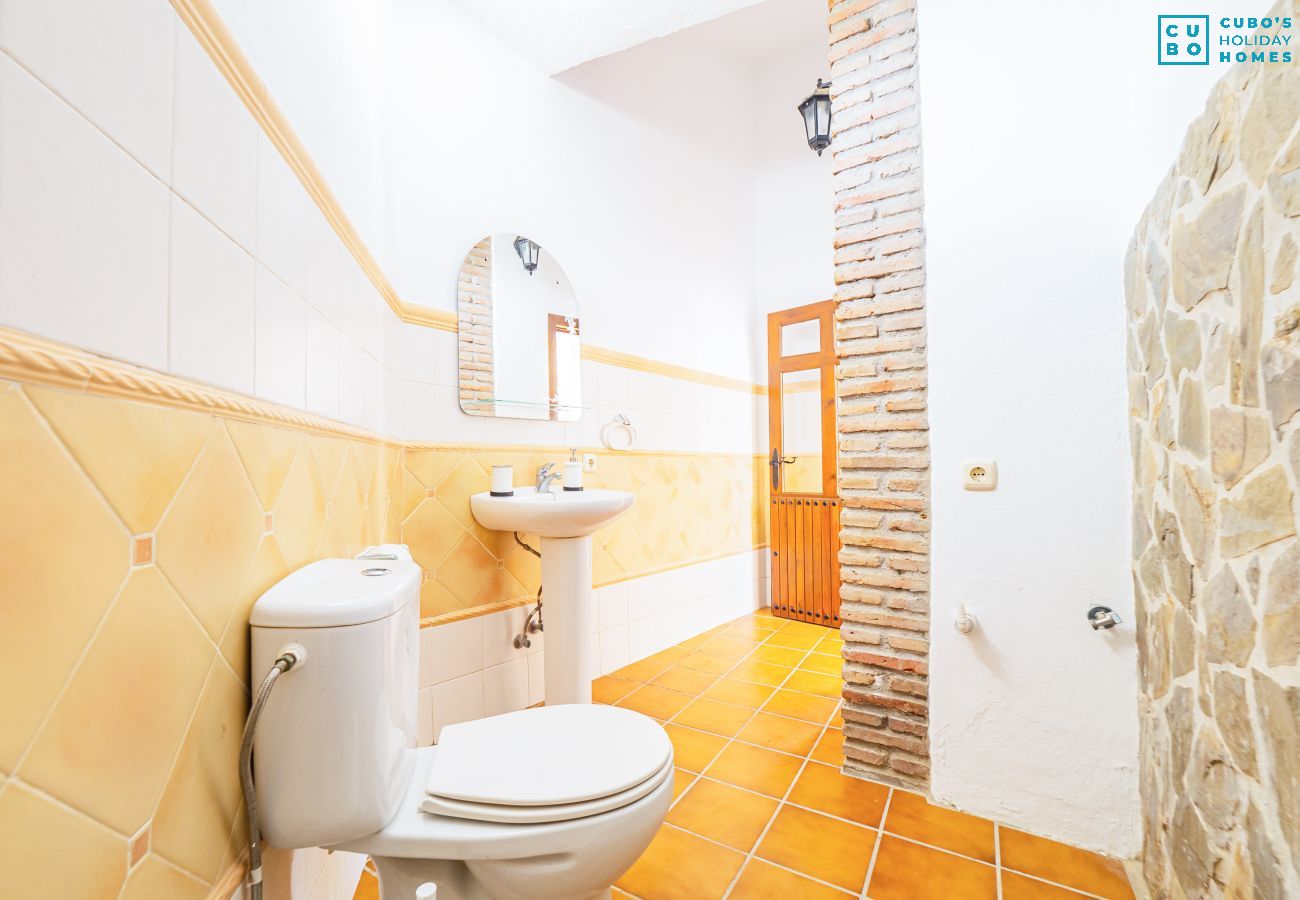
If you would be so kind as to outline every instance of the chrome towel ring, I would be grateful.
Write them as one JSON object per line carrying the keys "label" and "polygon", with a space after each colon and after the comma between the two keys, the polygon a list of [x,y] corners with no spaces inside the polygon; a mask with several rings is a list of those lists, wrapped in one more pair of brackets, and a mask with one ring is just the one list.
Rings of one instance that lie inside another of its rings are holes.
{"label": "chrome towel ring", "polygon": [[618,413],[614,419],[604,425],[601,432],[602,443],[608,448],[614,450],[629,450],[635,445],[637,434],[636,429],[626,415]]}

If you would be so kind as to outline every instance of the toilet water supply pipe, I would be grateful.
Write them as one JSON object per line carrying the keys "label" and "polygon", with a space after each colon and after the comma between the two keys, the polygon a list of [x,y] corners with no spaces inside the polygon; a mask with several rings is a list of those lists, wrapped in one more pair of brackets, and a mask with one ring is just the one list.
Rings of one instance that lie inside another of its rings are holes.
{"label": "toilet water supply pipe", "polygon": [[252,770],[252,754],[256,727],[262,711],[279,676],[305,664],[307,655],[306,649],[298,644],[289,644],[281,649],[275,662],[263,680],[253,700],[242,738],[240,753],[240,781],[248,821],[249,839],[249,869],[248,882],[251,900],[262,900],[261,845],[255,787]]}

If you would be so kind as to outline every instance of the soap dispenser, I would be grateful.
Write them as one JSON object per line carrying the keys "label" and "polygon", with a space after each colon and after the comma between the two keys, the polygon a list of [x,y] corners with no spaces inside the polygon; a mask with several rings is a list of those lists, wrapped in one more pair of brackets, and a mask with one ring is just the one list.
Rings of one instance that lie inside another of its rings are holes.
{"label": "soap dispenser", "polygon": [[579,458],[577,449],[572,447],[570,460],[564,464],[563,485],[563,491],[583,491],[583,465]]}

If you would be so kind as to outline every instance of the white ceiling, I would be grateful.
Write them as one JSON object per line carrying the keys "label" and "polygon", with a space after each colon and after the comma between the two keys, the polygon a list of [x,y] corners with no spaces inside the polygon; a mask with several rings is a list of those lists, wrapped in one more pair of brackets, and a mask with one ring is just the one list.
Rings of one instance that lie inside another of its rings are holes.
{"label": "white ceiling", "polygon": [[824,0],[764,0],[756,4],[679,32],[677,37],[747,65],[756,66],[814,48],[826,48],[828,30]]}
{"label": "white ceiling", "polygon": [[[760,0],[452,0],[462,9],[548,74],[554,75],[587,61],[618,52],[649,40],[755,5]],[[796,4],[819,9],[824,23],[824,0],[791,0]]]}

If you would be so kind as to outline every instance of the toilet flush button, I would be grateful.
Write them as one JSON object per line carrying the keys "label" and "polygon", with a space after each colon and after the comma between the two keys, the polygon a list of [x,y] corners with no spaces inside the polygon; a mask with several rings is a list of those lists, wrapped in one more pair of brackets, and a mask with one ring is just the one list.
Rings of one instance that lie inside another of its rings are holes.
{"label": "toilet flush button", "polygon": [[997,463],[991,459],[983,458],[965,460],[962,464],[963,486],[966,491],[993,491],[997,485]]}

